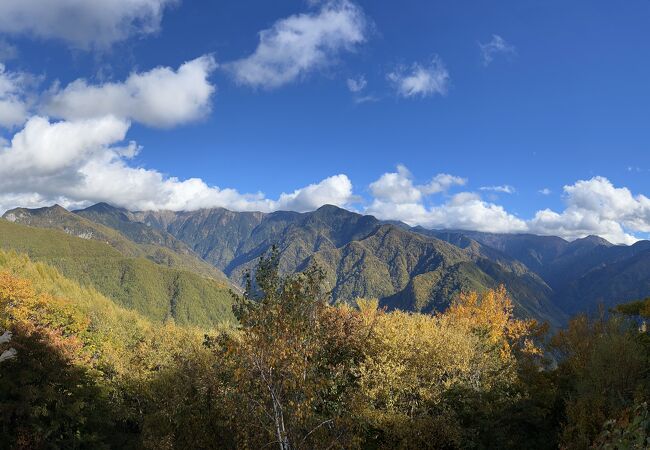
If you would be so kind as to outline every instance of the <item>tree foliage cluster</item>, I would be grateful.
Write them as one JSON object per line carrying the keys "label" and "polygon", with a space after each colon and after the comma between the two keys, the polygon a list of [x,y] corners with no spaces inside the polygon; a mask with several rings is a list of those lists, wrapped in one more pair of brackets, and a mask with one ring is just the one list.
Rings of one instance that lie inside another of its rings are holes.
{"label": "tree foliage cluster", "polygon": [[323,273],[315,266],[298,275],[282,276],[278,271],[276,252],[262,258],[243,295],[234,297],[234,312],[239,324],[208,331],[177,326],[173,323],[157,324],[118,306],[98,292],[63,277],[56,269],[15,254],[0,253],[0,335],[11,337],[0,341],[0,354],[12,348],[16,354],[0,362],[0,442],[3,447],[22,449],[59,448],[100,448],[203,449],[233,448],[326,449],[459,448],[477,449],[562,448],[647,449],[650,340],[635,321],[620,315],[575,318],[566,329],[551,336],[543,325],[514,318],[512,305],[505,288],[461,295],[446,312],[434,315],[384,311],[375,300],[360,299],[355,306],[332,304],[323,288]]}

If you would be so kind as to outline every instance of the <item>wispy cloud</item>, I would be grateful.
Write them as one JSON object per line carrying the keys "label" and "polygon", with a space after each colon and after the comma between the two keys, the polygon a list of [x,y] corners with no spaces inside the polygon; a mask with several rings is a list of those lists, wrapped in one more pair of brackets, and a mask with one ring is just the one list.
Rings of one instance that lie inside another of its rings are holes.
{"label": "wispy cloud", "polygon": [[346,82],[348,89],[353,93],[358,93],[365,89],[367,85],[367,81],[363,75],[355,78],[348,78]]}
{"label": "wispy cloud", "polygon": [[483,186],[479,188],[479,190],[484,191],[496,192],[499,193],[512,194],[516,192],[516,190],[513,186],[509,185],[496,185],[492,186]]}
{"label": "wispy cloud", "polygon": [[501,54],[508,55],[516,55],[516,48],[501,37],[501,36],[494,34],[489,42],[485,43],[478,43],[481,53],[482,59],[484,66],[488,66],[494,59],[495,55]]}
{"label": "wispy cloud", "polygon": [[393,83],[395,89],[398,95],[406,98],[417,97],[427,97],[435,95],[444,95],[447,93],[450,79],[449,73],[440,58],[436,56],[427,64],[413,63],[410,67],[401,66],[387,75],[388,80]]}
{"label": "wispy cloud", "polygon": [[548,188],[542,188],[544,189],[540,189],[538,192],[543,195],[549,195],[553,192]]}

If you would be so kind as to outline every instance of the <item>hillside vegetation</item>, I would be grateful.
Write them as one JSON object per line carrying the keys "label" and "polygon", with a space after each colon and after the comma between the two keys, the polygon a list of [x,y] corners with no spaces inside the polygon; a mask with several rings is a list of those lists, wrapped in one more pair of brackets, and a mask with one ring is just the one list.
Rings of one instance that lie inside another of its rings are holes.
{"label": "hillside vegetation", "polygon": [[[226,277],[220,270],[199,258],[184,244],[171,236],[152,229],[148,232],[124,234],[114,228],[91,221],[78,214],[74,214],[57,205],[50,207],[34,209],[18,208],[6,212],[3,216],[6,220],[16,223],[42,228],[48,228],[60,230],[70,235],[85,239],[94,240],[106,243],[120,252],[123,256],[147,258],[160,265],[194,272],[207,277],[225,281]],[[134,235],[140,239],[133,240],[129,237]],[[146,229],[150,228],[140,224],[136,224]]]}
{"label": "hillside vegetation", "polygon": [[161,266],[147,259],[123,256],[118,250],[102,242],[75,237],[60,231],[25,226],[0,220],[0,248],[27,254],[32,260],[45,262],[55,267],[67,277],[87,287],[92,287],[120,305],[139,312],[154,321],[161,322],[172,319],[180,324],[212,326],[221,322],[233,320],[231,309],[232,299],[227,284],[193,273]]}
{"label": "hillside vegetation", "polygon": [[340,449],[430,448],[435,449],[588,449],[644,449],[649,445],[650,339],[634,323],[619,317],[589,319],[583,315],[572,320],[566,329],[551,337],[536,322],[514,318],[512,302],[504,288],[463,294],[444,312],[433,315],[381,310],[376,300],[358,300],[358,307],[330,305],[325,294],[324,273],[314,266],[300,274],[283,277],[278,268],[279,256],[274,252],[259,260],[253,285],[233,306],[239,325],[206,331],[148,321],[136,312],[123,309],[98,292],[63,276],[57,269],[15,253],[0,251],[0,414],[0,443],[11,449],[80,448],[221,449],[227,448]]}

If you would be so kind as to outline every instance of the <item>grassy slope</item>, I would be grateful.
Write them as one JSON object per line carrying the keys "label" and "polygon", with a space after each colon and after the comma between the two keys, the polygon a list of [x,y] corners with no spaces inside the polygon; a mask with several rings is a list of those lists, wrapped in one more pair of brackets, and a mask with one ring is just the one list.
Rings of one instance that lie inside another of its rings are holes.
{"label": "grassy slope", "polygon": [[73,237],[63,232],[20,225],[0,220],[0,248],[13,250],[29,255],[32,259],[50,264],[58,269],[67,277],[87,287],[93,287],[120,305],[139,312],[149,319],[160,322],[173,318],[178,324],[208,327],[226,321],[232,321],[231,298],[226,284],[192,273],[160,266],[146,259],[125,257],[118,251],[105,243]]}
{"label": "grassy slope", "polygon": [[31,209],[17,208],[6,213],[5,217],[10,218],[17,223],[42,228],[58,229],[72,235],[107,243],[126,257],[142,257],[164,266],[193,272],[218,280],[227,280],[226,276],[222,272],[194,254],[180,241],[171,242],[160,240],[160,243],[137,243],[129,239],[117,230],[70,212],[57,205],[47,208]]}

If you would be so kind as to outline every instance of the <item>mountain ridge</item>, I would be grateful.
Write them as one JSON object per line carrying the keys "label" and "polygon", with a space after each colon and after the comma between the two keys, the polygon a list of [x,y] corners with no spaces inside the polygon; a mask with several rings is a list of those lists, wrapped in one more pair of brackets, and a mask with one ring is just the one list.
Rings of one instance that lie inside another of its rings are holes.
{"label": "mountain ridge", "polygon": [[[476,261],[499,252],[472,242],[472,249],[458,247],[439,239],[413,232],[402,224],[385,223],[372,216],[357,214],[329,204],[312,212],[302,213],[283,211],[270,213],[248,212],[238,213],[221,208],[205,209],[190,212],[154,211],[127,212],[118,209],[104,213],[110,217],[116,214],[126,215],[129,220],[170,233],[185,243],[202,258],[224,271],[235,284],[242,284],[246,272],[254,269],[258,257],[276,244],[280,250],[280,269],[287,273],[302,270],[314,261],[322,266],[334,300],[353,302],[359,297],[377,297],[388,308],[400,307],[404,302],[395,299],[407,296],[408,289],[417,292],[418,298],[412,302],[419,311],[432,312],[446,307],[460,291],[472,289],[484,290],[496,286],[499,280],[510,280],[517,293],[515,303],[519,312],[558,324],[565,320],[564,314],[548,302],[544,294],[536,301],[545,305],[524,305],[526,299],[539,297],[532,291],[548,292],[542,280],[530,275],[520,263],[501,253],[493,267],[485,261],[479,267]],[[88,217],[90,212],[86,209],[74,213]],[[93,213],[108,206],[90,207]],[[106,224],[117,225],[100,218],[94,218]],[[440,275],[425,275],[432,271]],[[489,267],[491,274],[483,272]]]}
{"label": "mountain ridge", "polygon": [[[607,306],[649,294],[643,281],[646,273],[650,279],[650,241],[641,241],[631,246],[615,245],[595,235],[571,241],[554,236],[541,236],[527,233],[505,234],[458,230],[431,230],[420,227],[411,227],[401,222],[387,222],[331,205],[325,205],[311,212],[276,211],[271,213],[230,211],[224,208],[209,208],[192,211],[131,211],[102,203],[70,213],[115,230],[134,241],[178,242],[198,257],[224,272],[235,285],[241,286],[248,271],[254,270],[257,258],[275,245],[280,253],[280,269],[286,273],[304,270],[309,264],[318,263],[323,269],[334,301],[354,302],[358,297],[377,297],[385,307],[421,312],[432,312],[444,309],[461,290],[485,290],[504,283],[513,297],[517,310],[523,315],[550,321],[554,326],[563,323],[571,313],[593,311],[601,301]],[[596,273],[607,279],[617,280],[614,288],[599,293],[587,287]]]}

